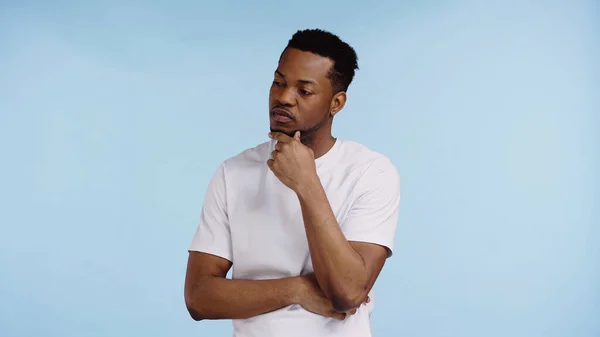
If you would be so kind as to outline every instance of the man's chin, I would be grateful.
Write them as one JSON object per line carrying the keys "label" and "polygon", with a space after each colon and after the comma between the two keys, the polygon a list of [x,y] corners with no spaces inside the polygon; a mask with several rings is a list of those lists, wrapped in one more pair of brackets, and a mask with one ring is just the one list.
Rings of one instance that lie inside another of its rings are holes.
{"label": "man's chin", "polygon": [[297,130],[287,130],[280,128],[271,127],[270,130],[272,132],[277,132],[285,134],[291,137],[293,137],[296,131]]}

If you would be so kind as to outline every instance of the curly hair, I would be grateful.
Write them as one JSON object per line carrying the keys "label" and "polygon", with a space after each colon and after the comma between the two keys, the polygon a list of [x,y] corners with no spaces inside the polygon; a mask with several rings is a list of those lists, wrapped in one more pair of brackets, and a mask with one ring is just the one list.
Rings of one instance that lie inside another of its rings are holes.
{"label": "curly hair", "polygon": [[347,91],[355,75],[355,70],[359,70],[358,63],[358,58],[354,49],[347,43],[343,41],[336,35],[324,30],[318,29],[307,29],[297,31],[288,42],[284,52],[288,48],[292,48],[326,57],[333,61],[334,64],[328,75],[334,94],[343,91]]}

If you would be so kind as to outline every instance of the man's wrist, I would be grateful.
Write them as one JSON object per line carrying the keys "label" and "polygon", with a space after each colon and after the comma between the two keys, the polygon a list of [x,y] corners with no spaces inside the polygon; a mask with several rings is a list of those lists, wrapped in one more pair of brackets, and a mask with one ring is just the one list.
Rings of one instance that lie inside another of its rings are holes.
{"label": "man's wrist", "polygon": [[322,185],[320,180],[319,178],[316,174],[307,179],[302,183],[294,189],[295,193],[297,194],[299,198],[305,198],[305,199],[309,197],[309,195],[320,189],[322,189]]}
{"label": "man's wrist", "polygon": [[289,300],[292,304],[296,304],[300,305],[303,303],[303,299],[305,292],[305,280],[303,276],[299,276],[291,278],[291,284],[289,288],[290,293],[289,296]]}

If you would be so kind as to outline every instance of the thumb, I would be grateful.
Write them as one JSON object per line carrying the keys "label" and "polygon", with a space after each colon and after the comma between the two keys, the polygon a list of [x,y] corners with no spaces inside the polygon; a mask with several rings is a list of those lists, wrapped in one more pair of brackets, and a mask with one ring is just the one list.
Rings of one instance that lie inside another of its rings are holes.
{"label": "thumb", "polygon": [[296,131],[294,135],[294,139],[298,140],[299,142],[301,138],[300,137],[300,131]]}

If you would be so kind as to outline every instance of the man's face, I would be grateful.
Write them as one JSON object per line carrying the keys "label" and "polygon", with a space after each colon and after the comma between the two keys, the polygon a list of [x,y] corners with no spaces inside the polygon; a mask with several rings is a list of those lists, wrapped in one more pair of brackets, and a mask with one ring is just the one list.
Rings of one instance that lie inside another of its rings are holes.
{"label": "man's face", "polygon": [[303,142],[310,141],[316,132],[326,125],[330,125],[331,119],[330,109],[333,95],[330,80],[326,77],[334,62],[328,58],[311,53],[292,48],[288,48],[283,54],[274,75],[274,80],[270,90],[269,98],[270,124],[271,131],[281,132],[292,136],[297,131],[301,131]]}

